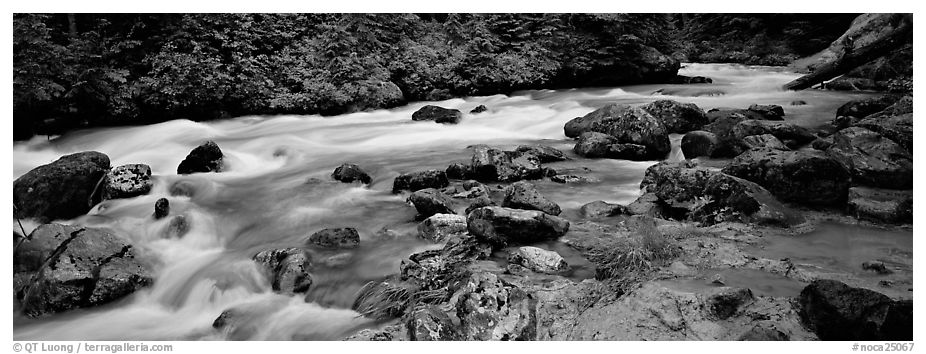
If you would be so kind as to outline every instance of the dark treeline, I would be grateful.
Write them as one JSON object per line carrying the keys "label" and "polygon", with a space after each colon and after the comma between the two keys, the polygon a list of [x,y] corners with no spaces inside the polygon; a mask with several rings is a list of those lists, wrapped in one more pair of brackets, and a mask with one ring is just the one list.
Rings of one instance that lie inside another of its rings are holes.
{"label": "dark treeline", "polygon": [[680,61],[780,64],[824,48],[846,29],[855,15],[793,14],[357,14],[15,14],[14,25],[14,138],[87,126],[151,123],[179,118],[202,120],[250,114],[333,114],[398,105],[408,101],[442,99],[457,96],[494,94],[523,89],[602,86],[665,81],[673,77]]}

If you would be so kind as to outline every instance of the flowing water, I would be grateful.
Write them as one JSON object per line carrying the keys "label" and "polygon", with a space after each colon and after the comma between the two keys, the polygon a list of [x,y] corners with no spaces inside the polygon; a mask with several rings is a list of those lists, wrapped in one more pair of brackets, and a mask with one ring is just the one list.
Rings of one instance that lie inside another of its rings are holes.
{"label": "flowing water", "polygon": [[[155,285],[108,306],[29,320],[14,314],[15,340],[226,339],[211,328],[212,321],[224,310],[233,307],[253,309],[248,319],[251,329],[241,339],[337,339],[373,324],[349,309],[355,293],[364,282],[397,273],[399,261],[414,252],[435,247],[415,238],[414,209],[405,203],[403,196],[390,193],[393,178],[400,173],[432,168],[443,169],[450,163],[469,160],[468,145],[487,144],[508,149],[520,144],[543,143],[566,151],[574,160],[548,164],[561,173],[589,176],[591,183],[563,185],[545,181],[536,182],[540,191],[563,207],[565,216],[575,215],[579,205],[595,200],[629,204],[639,195],[638,185],[649,162],[580,159],[570,153],[573,142],[562,134],[565,122],[611,102],[638,104],[664,98],[695,103],[706,110],[717,107],[744,108],[754,103],[783,105],[789,121],[811,127],[832,119],[836,108],[844,102],[869,95],[815,91],[787,92],[778,88],[799,75],[777,68],[691,63],[679,74],[713,77],[714,84],[676,85],[644,85],[613,88],[529,91],[512,94],[416,103],[397,108],[330,117],[310,116],[245,117],[209,122],[178,120],[146,126],[93,129],[73,132],[49,141],[43,137],[14,144],[13,161],[14,178],[70,152],[94,150],[108,154],[113,166],[140,162],[151,166],[156,186],[148,196],[104,202],[85,216],[63,222],[110,228],[129,239],[155,265]],[[313,289],[306,297],[273,294],[250,257],[261,250],[303,245],[307,236],[319,229],[336,226],[355,227],[361,234],[361,247],[342,254],[314,252],[316,261],[334,255],[341,261],[315,267]],[[214,140],[225,153],[227,172],[178,176],[175,169],[191,149],[206,140]],[[483,103],[491,110],[478,115],[466,115],[458,126],[412,121],[410,114],[427,103],[467,111]],[[182,238],[168,237],[168,221],[150,218],[156,199],[169,198],[172,214],[185,214],[192,228]],[[370,186],[332,182],[329,173],[343,162],[357,163],[375,178]],[[194,193],[191,197],[170,196],[169,187],[178,185]],[[682,159],[676,134],[670,159]],[[790,105],[795,100],[807,101],[807,105]],[[579,268],[578,274],[590,274],[589,269]]]}

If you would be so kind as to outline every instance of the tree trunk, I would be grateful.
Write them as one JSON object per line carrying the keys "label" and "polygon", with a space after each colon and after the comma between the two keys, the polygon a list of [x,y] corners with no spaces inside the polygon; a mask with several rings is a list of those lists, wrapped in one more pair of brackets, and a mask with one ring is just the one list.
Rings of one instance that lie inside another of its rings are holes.
{"label": "tree trunk", "polygon": [[76,15],[73,13],[69,13],[67,14],[68,26],[68,31],[69,37],[71,41],[75,40],[77,36],[77,26]]}

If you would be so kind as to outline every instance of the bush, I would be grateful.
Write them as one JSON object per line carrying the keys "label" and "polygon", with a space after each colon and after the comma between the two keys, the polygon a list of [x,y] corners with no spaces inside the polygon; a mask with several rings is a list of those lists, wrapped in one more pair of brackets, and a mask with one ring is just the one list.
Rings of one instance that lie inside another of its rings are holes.
{"label": "bush", "polygon": [[612,239],[597,246],[587,252],[589,260],[596,264],[596,278],[600,279],[632,277],[659,267],[678,256],[681,251],[675,240],[660,232],[657,228],[652,218],[636,217],[628,221],[629,226],[634,232],[630,238]]}

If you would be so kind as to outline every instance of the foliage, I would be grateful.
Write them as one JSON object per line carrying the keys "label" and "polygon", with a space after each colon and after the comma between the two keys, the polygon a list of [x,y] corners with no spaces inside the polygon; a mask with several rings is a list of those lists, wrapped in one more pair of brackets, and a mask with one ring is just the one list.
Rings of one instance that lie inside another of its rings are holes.
{"label": "foliage", "polygon": [[627,222],[634,232],[631,238],[614,238],[588,251],[588,259],[596,264],[596,277],[600,279],[619,278],[631,278],[660,266],[668,261],[677,257],[680,253],[680,249],[673,239],[660,232],[651,218],[634,218]]}

